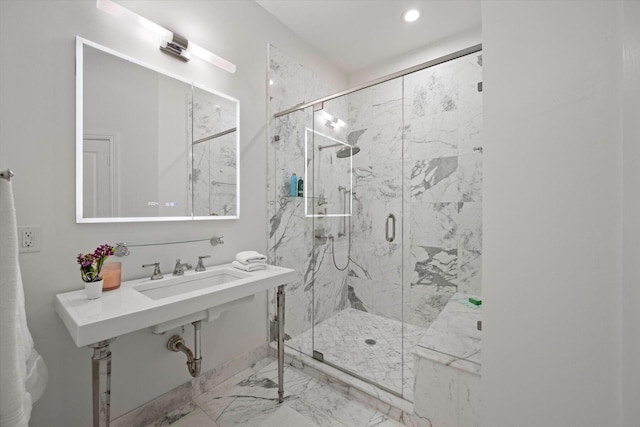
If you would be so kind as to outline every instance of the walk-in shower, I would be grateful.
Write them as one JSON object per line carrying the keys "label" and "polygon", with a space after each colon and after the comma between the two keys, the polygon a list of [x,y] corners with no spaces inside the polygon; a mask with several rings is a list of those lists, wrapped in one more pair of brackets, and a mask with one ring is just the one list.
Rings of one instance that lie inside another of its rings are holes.
{"label": "walk-in shower", "polygon": [[[328,97],[331,89],[312,73],[270,45],[270,122],[268,177],[270,227],[269,256],[272,263],[295,269],[300,279],[287,287],[287,346],[411,401],[413,397],[413,348],[456,291],[480,295],[482,151],[481,127],[482,109],[481,76],[482,58],[479,45]],[[287,184],[292,173],[305,174],[305,197],[288,197]],[[303,104],[303,99],[318,99]],[[270,318],[275,315],[270,303]]]}

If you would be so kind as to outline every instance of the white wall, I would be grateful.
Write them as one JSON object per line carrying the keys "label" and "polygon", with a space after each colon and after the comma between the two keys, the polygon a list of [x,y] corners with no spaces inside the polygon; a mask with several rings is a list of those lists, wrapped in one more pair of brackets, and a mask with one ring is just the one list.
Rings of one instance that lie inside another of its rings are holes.
{"label": "white wall", "polygon": [[349,87],[355,86],[411,67],[443,56],[481,43],[481,28],[477,27],[452,37],[432,43],[428,43],[424,47],[420,48],[379,64],[354,72],[349,75]]}
{"label": "white wall", "polygon": [[623,109],[623,225],[623,291],[622,295],[623,307],[623,348],[622,379],[623,385],[622,416],[622,426],[632,426],[638,423],[640,416],[640,343],[640,334],[638,330],[640,323],[640,311],[637,306],[640,299],[640,270],[637,265],[640,258],[640,191],[638,187],[640,180],[640,102],[640,3],[635,0],[625,0],[623,12],[624,25],[623,40]]}
{"label": "white wall", "polygon": [[[94,1],[30,1],[2,0],[0,7],[0,169],[11,168],[16,174],[13,185],[19,225],[41,225],[43,234],[42,252],[20,256],[26,299],[28,321],[37,349],[45,357],[51,377],[43,398],[35,404],[31,426],[78,426],[91,424],[90,349],[78,349],[53,310],[53,300],[56,293],[79,289],[82,285],[75,260],[77,252],[92,250],[103,242],[158,242],[182,239],[208,238],[215,234],[225,235],[225,245],[212,248],[207,242],[156,247],[132,248],[130,257],[123,259],[123,279],[142,277],[151,273],[139,267],[142,263],[160,261],[164,272],[170,271],[176,258],[195,262],[198,255],[210,253],[212,263],[229,262],[237,251],[251,248],[266,252],[266,95],[266,43],[271,42],[298,57],[338,88],[345,87],[345,80],[312,49],[302,43],[252,1],[185,2],[181,1],[126,1],[121,3],[154,21],[181,32],[201,45],[236,63],[239,71],[231,75],[197,59],[185,64],[161,53],[154,38],[96,9]],[[76,34],[235,97],[241,101],[241,219],[236,221],[133,224],[75,224],[74,219],[75,194],[74,121],[74,38]],[[146,330],[121,337],[113,343],[112,415],[117,416],[189,380],[182,356],[165,350],[166,336],[155,336]],[[262,297],[250,306],[227,313],[220,321],[203,326],[203,370],[207,370],[266,341],[266,298]]]}
{"label": "white wall", "polygon": [[[621,79],[621,2],[599,1],[482,1],[484,64],[484,112],[485,136],[484,165],[484,235],[483,294],[486,305],[483,335],[483,425],[491,427],[564,426],[620,426],[620,350],[622,190]],[[637,195],[637,187],[624,193],[628,196]]]}

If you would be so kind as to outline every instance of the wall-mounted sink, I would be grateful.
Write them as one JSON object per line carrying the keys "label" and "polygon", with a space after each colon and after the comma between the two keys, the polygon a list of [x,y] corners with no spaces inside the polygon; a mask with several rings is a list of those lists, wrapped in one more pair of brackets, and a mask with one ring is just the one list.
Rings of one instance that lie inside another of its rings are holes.
{"label": "wall-mounted sink", "polygon": [[175,276],[157,280],[149,280],[148,283],[144,283],[133,287],[133,289],[154,300],[157,300],[211,287],[217,286],[249,277],[249,275],[234,269],[217,269],[203,272],[188,272],[183,276]]}
{"label": "wall-mounted sink", "polygon": [[[182,276],[172,276],[158,280],[142,279],[123,282],[120,288],[104,293],[100,299],[87,300],[84,289],[55,295],[55,308],[77,346],[88,346],[93,349],[92,364],[92,375],[94,427],[109,425],[111,392],[111,352],[108,347],[115,337],[149,327],[154,333],[162,333],[188,323],[194,323],[194,342],[199,343],[201,322],[215,321],[224,312],[236,306],[249,303],[254,300],[254,295],[272,288],[278,287],[276,299],[278,310],[278,403],[284,402],[284,285],[297,279],[297,273],[291,269],[274,266],[252,272],[239,271],[227,263],[202,272],[187,272]],[[195,343],[194,357],[188,358],[187,365],[192,376],[199,375],[201,358],[198,347]],[[167,344],[171,351],[186,351],[178,346],[184,344],[179,336],[173,336]],[[175,343],[174,338],[178,338],[181,342],[174,347],[168,344]]]}
{"label": "wall-mounted sink", "polygon": [[294,270],[270,265],[265,269],[252,272],[246,272],[235,269],[229,264],[212,267],[203,272],[188,271],[182,276],[169,276],[163,279],[153,281],[148,278],[123,282],[119,289],[103,293],[101,298],[94,300],[87,300],[84,289],[55,295],[55,308],[78,347],[92,344],[145,328],[151,328],[156,332],[161,332],[198,320],[213,321],[223,312],[239,304],[247,303],[253,300],[253,295],[290,282],[297,278]]}

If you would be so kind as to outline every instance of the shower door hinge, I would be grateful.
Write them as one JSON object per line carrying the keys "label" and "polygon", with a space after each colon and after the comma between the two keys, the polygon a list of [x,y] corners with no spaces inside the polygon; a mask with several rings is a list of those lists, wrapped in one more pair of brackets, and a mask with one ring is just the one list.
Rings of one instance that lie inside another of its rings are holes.
{"label": "shower door hinge", "polygon": [[482,92],[483,90],[483,82],[478,82],[477,87],[478,92]]}
{"label": "shower door hinge", "polygon": [[313,350],[313,359],[319,360],[320,361],[324,361],[324,358],[323,353],[319,352],[320,351]]}
{"label": "shower door hinge", "polygon": [[280,140],[280,136],[279,135],[275,135],[274,137],[274,141],[277,142]]}
{"label": "shower door hinge", "polygon": [[323,110],[324,106],[324,103],[322,102],[320,102],[313,105],[313,110],[314,112]]}

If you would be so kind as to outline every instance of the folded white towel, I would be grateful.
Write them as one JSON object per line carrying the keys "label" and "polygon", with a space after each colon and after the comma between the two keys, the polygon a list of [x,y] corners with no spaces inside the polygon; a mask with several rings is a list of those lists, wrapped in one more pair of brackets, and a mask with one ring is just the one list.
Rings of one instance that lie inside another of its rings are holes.
{"label": "folded white towel", "polygon": [[255,262],[248,264],[244,264],[238,261],[232,261],[232,266],[236,268],[241,270],[250,272],[253,271],[265,269],[267,268],[267,264],[265,263],[261,263]]}
{"label": "folded white towel", "polygon": [[0,386],[0,427],[28,427],[33,403],[42,395],[48,379],[48,371],[41,356],[36,351],[26,322],[24,293],[18,257],[17,223],[11,183],[0,178],[0,251],[0,343],[0,372],[2,379]]}
{"label": "folded white towel", "polygon": [[236,256],[236,260],[243,264],[258,263],[264,263],[267,261],[267,257],[255,251],[241,251]]}

